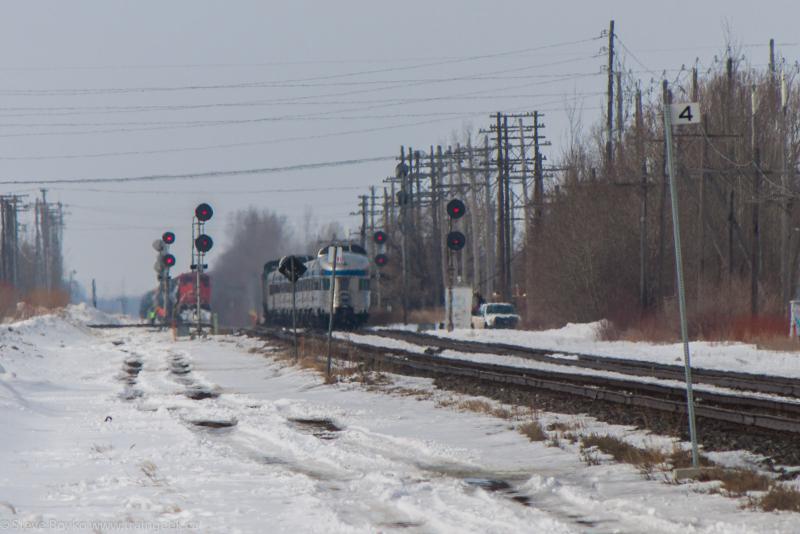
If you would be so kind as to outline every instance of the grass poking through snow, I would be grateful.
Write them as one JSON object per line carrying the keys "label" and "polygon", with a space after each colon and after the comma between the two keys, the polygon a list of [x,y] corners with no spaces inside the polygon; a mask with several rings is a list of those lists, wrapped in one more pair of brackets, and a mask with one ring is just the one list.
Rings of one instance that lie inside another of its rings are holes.
{"label": "grass poking through snow", "polygon": [[548,434],[547,434],[539,421],[538,420],[525,423],[517,427],[517,430],[531,441],[544,441],[548,438]]}

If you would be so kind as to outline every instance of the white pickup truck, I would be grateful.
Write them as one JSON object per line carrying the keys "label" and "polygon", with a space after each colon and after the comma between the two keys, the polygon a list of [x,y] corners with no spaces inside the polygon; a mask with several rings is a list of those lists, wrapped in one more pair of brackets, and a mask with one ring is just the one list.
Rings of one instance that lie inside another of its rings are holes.
{"label": "white pickup truck", "polygon": [[520,320],[520,316],[517,314],[513,305],[509,303],[485,303],[480,306],[477,313],[471,317],[471,326],[476,329],[487,328],[503,328],[512,329],[516,328]]}

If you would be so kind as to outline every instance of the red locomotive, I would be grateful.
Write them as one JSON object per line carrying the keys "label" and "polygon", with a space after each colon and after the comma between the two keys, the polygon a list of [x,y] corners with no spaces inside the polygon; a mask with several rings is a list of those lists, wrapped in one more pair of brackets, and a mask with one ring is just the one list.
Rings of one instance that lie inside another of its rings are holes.
{"label": "red locomotive", "polygon": [[[179,316],[184,310],[195,310],[197,305],[197,294],[195,290],[197,279],[197,274],[192,272],[181,274],[175,278],[175,284],[177,288],[176,312]],[[210,311],[210,280],[208,274],[200,274],[200,305],[202,310]]]}

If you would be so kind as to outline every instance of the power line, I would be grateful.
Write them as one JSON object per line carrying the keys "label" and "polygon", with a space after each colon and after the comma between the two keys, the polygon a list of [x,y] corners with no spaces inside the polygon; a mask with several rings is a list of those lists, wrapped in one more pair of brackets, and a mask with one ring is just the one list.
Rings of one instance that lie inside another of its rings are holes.
{"label": "power line", "polygon": [[[212,68],[241,68],[266,67],[288,65],[346,64],[365,64],[376,63],[380,64],[431,61],[445,61],[462,60],[465,56],[440,56],[436,57],[377,58],[333,59],[289,60],[253,62],[249,63],[194,63],[162,64],[98,65],[93,66],[89,65],[24,67],[14,67],[8,66],[0,67],[0,71],[9,72],[71,71],[127,70],[193,69]],[[593,41],[598,38],[551,45],[545,45],[553,48]],[[527,51],[519,51],[518,54],[523,54]]]}
{"label": "power line", "polygon": [[148,87],[126,87],[94,89],[90,88],[66,89],[28,89],[0,90],[0,94],[6,95],[31,96],[66,96],[112,94],[186,91],[230,89],[262,88],[282,84],[320,81],[417,69],[515,55],[594,41],[601,37],[591,38],[501,52],[428,62],[405,66],[384,68],[276,81],[262,82],[247,82],[232,84],[221,84]]}
{"label": "power line", "polygon": [[173,174],[158,174],[141,176],[110,178],[62,178],[31,180],[6,180],[0,181],[0,185],[59,184],[82,183],[126,183],[171,180],[179,180],[213,178],[226,176],[231,177],[274,173],[354,165],[380,161],[395,160],[394,156],[380,156],[368,158],[312,163],[307,163],[276,167],[222,171],[209,171],[193,173]]}
{"label": "power line", "polygon": [[[278,102],[266,100],[261,100],[196,104],[116,106],[77,106],[25,107],[0,107],[0,117],[56,116],[151,112],[178,111],[184,111],[204,109],[273,106],[332,106],[336,105],[359,106],[372,104],[409,103],[414,103],[418,101],[430,101],[432,97],[402,98],[393,98],[352,100],[329,100],[294,102]],[[595,72],[549,74],[546,78],[559,78],[563,80],[568,80],[582,77],[595,76],[601,74]],[[563,92],[555,93],[535,93],[508,95],[503,95],[504,99],[512,98],[516,99],[527,98],[563,96]],[[494,95],[486,96],[477,95],[469,96],[444,95],[436,98],[444,100],[472,100],[497,99]],[[594,92],[575,93],[584,96],[592,96],[602,93]],[[34,113],[15,113],[19,111],[30,111]]]}
{"label": "power line", "polygon": [[[136,128],[117,128],[96,130],[80,131],[46,132],[13,133],[5,134],[0,134],[0,138],[19,137],[69,136],[117,133],[127,133],[145,131],[163,130],[188,127],[202,127],[217,126],[212,122],[201,122],[201,123],[188,126],[184,125],[152,126]],[[563,81],[574,78],[569,78],[532,82],[497,88],[492,88],[462,93],[467,96],[517,89],[549,84],[553,82]],[[416,100],[420,102],[440,100],[448,97],[431,97]],[[309,114],[305,117],[324,116],[338,111],[330,111],[317,114]],[[260,119],[245,119],[245,121],[258,122]],[[376,107],[390,107],[386,106],[374,106],[361,109],[372,109]],[[389,129],[403,126],[388,126],[384,128]],[[482,114],[477,112],[468,114],[474,116]],[[403,101],[392,105],[403,105]],[[366,131],[375,131],[376,129],[363,130]],[[323,137],[330,136],[324,133]],[[598,72],[590,76],[598,75]]]}
{"label": "power line", "polygon": [[[318,121],[387,119],[396,118],[442,116],[461,116],[475,114],[489,114],[494,110],[446,111],[435,111],[420,113],[401,113],[350,115],[336,115],[342,113],[368,110],[380,107],[392,107],[409,103],[403,100],[395,100],[385,104],[358,108],[328,111],[315,113],[288,115],[281,115],[240,119],[201,120],[189,121],[136,121],[68,123],[64,122],[48,123],[0,123],[0,128],[5,127],[33,128],[42,127],[81,127],[104,126],[152,126],[182,128],[245,124],[267,122],[306,121]],[[580,98],[584,96],[602,94],[597,92],[590,92],[566,96],[562,95],[559,100],[537,103],[545,106],[560,103],[565,99],[572,100]],[[414,102],[427,102],[441,100],[450,100],[449,96],[418,99]]]}
{"label": "power line", "polygon": [[[213,192],[215,196],[221,195],[284,194],[315,192],[347,191],[363,190],[363,183],[362,185],[342,186],[309,187],[287,188],[252,189],[233,191],[229,190]],[[142,194],[146,195],[155,194],[161,195],[166,194],[186,194],[186,190],[123,190],[91,188],[51,187],[49,190],[67,192],[118,194],[128,195],[135,194]],[[77,206],[70,204],[69,207],[74,207],[91,209],[90,207],[84,206]],[[31,189],[35,192],[39,189]]]}

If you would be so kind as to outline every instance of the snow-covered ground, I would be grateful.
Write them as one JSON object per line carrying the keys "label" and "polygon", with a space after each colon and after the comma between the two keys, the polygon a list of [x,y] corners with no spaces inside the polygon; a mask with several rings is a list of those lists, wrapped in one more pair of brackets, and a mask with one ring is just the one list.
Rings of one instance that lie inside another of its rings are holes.
{"label": "snow-covered ground", "polygon": [[[647,376],[637,376],[611,371],[606,371],[576,366],[567,367],[556,363],[545,362],[514,356],[463,352],[452,350],[444,350],[437,353],[437,357],[474,362],[508,366],[548,372],[567,373],[572,375],[601,376],[606,378],[660,385],[666,387],[685,389],[685,381],[655,378]],[[364,345],[399,349],[413,353],[424,354],[429,347],[387,337],[349,332],[336,332],[335,337]],[[778,401],[791,404],[800,404],[800,399],[778,395],[744,391],[704,384],[696,384],[693,389],[699,393],[704,392],[741,397],[746,397]],[[572,359],[567,355],[560,355],[565,359]],[[554,354],[555,359],[559,359],[559,354]]]}
{"label": "snow-covered ground", "polygon": [[[449,332],[445,330],[432,330],[425,333],[469,341],[492,342],[528,347],[551,349],[555,352],[577,352],[679,365],[683,364],[683,347],[681,343],[658,344],[654,343],[619,341],[597,341],[598,322],[581,324],[569,324],[559,329],[539,331],[495,329],[482,330],[460,329]],[[800,378],[800,352],[790,352],[759,349],[755,345],[736,342],[690,342],[690,348],[693,367]]]}
{"label": "snow-covered ground", "polygon": [[[46,316],[0,327],[0,530],[35,532],[115,532],[120,531],[215,532],[796,532],[798,515],[757,512],[741,508],[742,500],[698,493],[696,484],[675,485],[645,480],[634,467],[606,462],[589,466],[582,462],[575,447],[532,443],[514,428],[516,421],[445,407],[455,396],[434,389],[430,380],[389,375],[390,385],[368,386],[355,382],[326,385],[317,373],[288,366],[272,356],[262,342],[247,338],[219,337],[207,340],[173,340],[171,334],[135,329],[96,331],[84,327],[85,322],[111,322],[82,307],[58,316]],[[672,447],[671,440],[578,417],[538,414],[543,420],[567,420],[593,431],[612,433],[655,446]],[[208,424],[233,424],[227,428],[208,428]]]}

